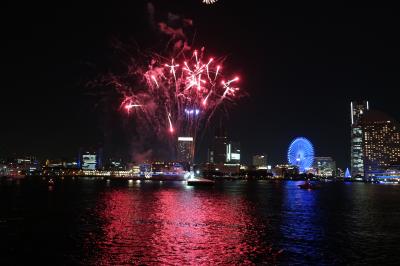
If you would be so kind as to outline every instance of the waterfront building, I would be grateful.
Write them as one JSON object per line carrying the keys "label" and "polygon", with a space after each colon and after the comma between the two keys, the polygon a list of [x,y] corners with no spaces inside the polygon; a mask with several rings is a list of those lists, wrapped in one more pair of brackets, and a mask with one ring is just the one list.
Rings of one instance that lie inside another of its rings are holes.
{"label": "waterfront building", "polygon": [[108,158],[106,161],[105,159],[104,168],[107,170],[119,171],[126,170],[128,169],[127,165],[124,160],[123,160],[120,158]]}
{"label": "waterfront building", "polygon": [[240,143],[233,141],[229,141],[224,130],[221,126],[217,131],[213,139],[211,147],[208,153],[208,163],[213,166],[212,172],[213,171],[228,175],[233,174],[238,174],[240,170],[240,163],[241,159],[240,152]]}
{"label": "waterfront building", "polygon": [[267,169],[267,155],[253,155],[252,163],[255,168],[258,169]]}
{"label": "waterfront building", "polygon": [[81,168],[84,170],[96,170],[97,160],[97,155],[96,153],[86,152],[82,155],[82,164]]}
{"label": "waterfront building", "polygon": [[80,148],[79,151],[77,162],[77,167],[83,170],[99,170],[103,168],[103,149],[101,148],[96,148],[98,149],[92,148],[84,149]]}
{"label": "waterfront building", "polygon": [[365,178],[370,179],[380,175],[392,168],[396,168],[400,163],[400,125],[391,117],[381,111],[373,110],[374,111],[369,111],[362,117],[363,142],[364,170]]}
{"label": "waterfront building", "polygon": [[227,158],[226,155],[226,146],[228,142],[226,135],[221,131],[221,132],[215,135],[213,139],[212,147],[209,151],[209,156],[208,161],[211,163],[219,164],[221,163],[225,163]]}
{"label": "waterfront building", "polygon": [[360,176],[364,176],[364,168],[363,149],[362,140],[363,136],[362,127],[360,123],[363,116],[369,109],[369,101],[355,101],[351,103],[351,155],[350,153],[351,161],[351,174],[353,177]]}
{"label": "waterfront building", "polygon": [[316,175],[324,177],[330,177],[335,176],[337,175],[336,170],[336,162],[331,158],[333,157],[315,157],[314,159],[314,163],[313,167],[316,171]]}
{"label": "waterfront building", "polygon": [[294,165],[284,164],[280,165],[276,165],[272,170],[274,176],[278,178],[283,178],[294,177],[298,175],[299,174],[299,170],[298,166]]}
{"label": "waterfront building", "polygon": [[177,152],[177,159],[179,162],[183,162],[191,164],[193,163],[194,151],[194,142],[193,137],[188,137],[180,136],[182,137],[178,137]]}
{"label": "waterfront building", "polygon": [[226,163],[231,164],[240,164],[240,144],[239,142],[235,142],[231,141],[227,143],[226,148]]}

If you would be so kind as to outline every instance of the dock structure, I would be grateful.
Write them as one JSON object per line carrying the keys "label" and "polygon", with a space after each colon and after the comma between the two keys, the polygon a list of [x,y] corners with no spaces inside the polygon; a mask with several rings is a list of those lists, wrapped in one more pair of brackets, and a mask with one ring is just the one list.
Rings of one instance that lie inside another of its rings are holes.
{"label": "dock structure", "polygon": [[201,178],[192,178],[187,180],[187,185],[192,186],[207,186],[214,185],[215,183],[215,181],[208,179],[203,178],[199,177]]}

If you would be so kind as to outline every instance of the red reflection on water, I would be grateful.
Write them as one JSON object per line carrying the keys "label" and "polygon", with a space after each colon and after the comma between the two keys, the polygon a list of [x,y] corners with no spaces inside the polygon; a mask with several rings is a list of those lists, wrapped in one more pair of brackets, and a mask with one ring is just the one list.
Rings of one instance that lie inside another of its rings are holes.
{"label": "red reflection on water", "polygon": [[253,226],[254,222],[249,214],[248,205],[241,197],[213,194],[211,198],[208,192],[168,188],[144,193],[139,190],[113,190],[104,194],[99,205],[98,216],[102,223],[101,228],[102,233],[92,238],[91,241],[95,241],[93,249],[96,249],[90,262],[98,265],[119,264],[171,264],[175,265],[202,264],[252,264],[256,257],[271,258],[269,247],[265,247],[260,243],[259,228]]}
{"label": "red reflection on water", "polygon": [[[243,253],[247,252],[248,248],[245,241],[246,225],[251,223],[241,202],[240,201],[230,202],[225,198],[219,197],[215,197],[211,200],[201,197],[193,197],[193,194],[189,192],[181,194],[174,193],[174,191],[161,191],[158,198],[161,205],[162,211],[158,213],[159,220],[165,221],[161,229],[159,241],[166,253],[171,255],[178,259],[180,263],[187,264],[193,263],[197,264],[212,263],[229,263],[243,261]],[[168,263],[170,259],[161,257],[161,263]]]}

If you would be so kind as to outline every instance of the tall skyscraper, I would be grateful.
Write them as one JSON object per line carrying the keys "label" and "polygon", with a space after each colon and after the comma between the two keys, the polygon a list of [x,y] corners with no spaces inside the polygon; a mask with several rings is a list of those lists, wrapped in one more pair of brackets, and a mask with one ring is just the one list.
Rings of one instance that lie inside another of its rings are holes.
{"label": "tall skyscraper", "polygon": [[214,137],[213,141],[212,146],[209,152],[209,162],[217,164],[226,162],[226,146],[228,141],[225,133],[223,129],[219,129],[219,130]]}
{"label": "tall skyscraper", "polygon": [[194,149],[194,144],[193,137],[178,137],[177,152],[177,160],[180,162],[185,162],[190,164],[193,163]]}
{"label": "tall skyscraper", "polygon": [[351,161],[351,174],[353,177],[358,176],[364,176],[363,150],[362,140],[363,134],[362,127],[360,123],[363,116],[369,109],[369,105],[368,101],[356,102],[351,102]]}
{"label": "tall skyscraper", "polygon": [[382,112],[374,110],[375,111],[369,111],[362,117],[363,137],[364,167],[365,178],[369,179],[384,172],[393,166],[398,167],[400,164],[400,125],[388,115]]}

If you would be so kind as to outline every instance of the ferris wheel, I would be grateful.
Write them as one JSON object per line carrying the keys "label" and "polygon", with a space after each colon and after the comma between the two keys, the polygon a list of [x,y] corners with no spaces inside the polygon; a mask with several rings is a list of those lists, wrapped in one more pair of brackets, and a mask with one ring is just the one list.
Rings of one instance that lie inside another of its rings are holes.
{"label": "ferris wheel", "polygon": [[307,139],[303,137],[298,137],[291,142],[289,146],[288,153],[288,160],[289,164],[297,166],[299,169],[300,173],[303,173],[308,170],[312,166],[314,159],[314,149],[312,143]]}

